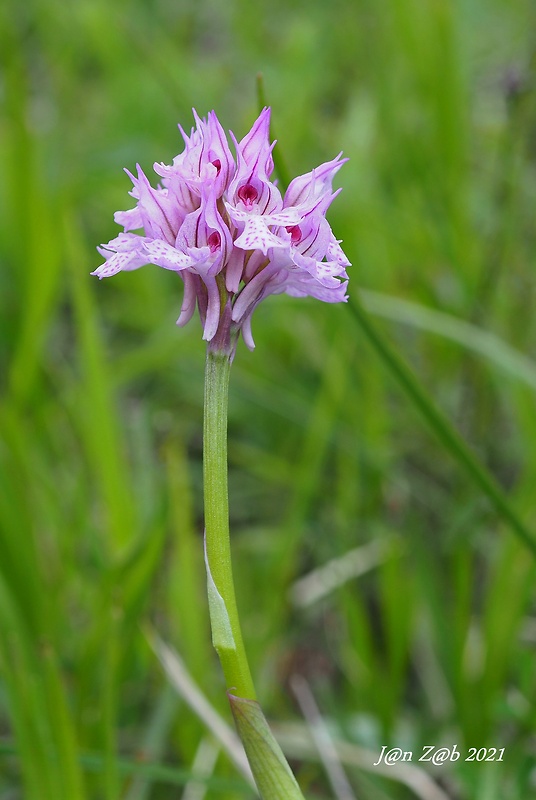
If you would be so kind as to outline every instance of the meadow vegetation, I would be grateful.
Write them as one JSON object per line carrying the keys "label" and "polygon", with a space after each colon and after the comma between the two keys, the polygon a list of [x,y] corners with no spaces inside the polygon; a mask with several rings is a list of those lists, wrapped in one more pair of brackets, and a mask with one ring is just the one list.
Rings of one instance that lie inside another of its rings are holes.
{"label": "meadow vegetation", "polygon": [[[252,790],[188,704],[171,685],[154,648],[155,634],[177,652],[212,706],[231,724],[219,666],[211,647],[202,548],[201,448],[204,351],[199,323],[176,329],[182,290],[177,276],[151,266],[101,282],[88,275],[101,261],[94,247],[117,234],[112,212],[132,206],[123,169],[170,161],[183,148],[176,123],[189,130],[193,105],[202,116],[214,107],[224,127],[242,137],[257,115],[256,74],[262,72],[284,174],[302,174],[341,151],[350,159],[335,179],[343,189],[328,216],[351,262],[348,306],[271,297],[254,314],[255,353],[239,344],[231,380],[229,420],[230,496],[235,576],[245,638],[259,695],[308,798],[334,797],[296,694],[296,675],[305,678],[357,796],[369,800],[426,798],[426,773],[450,800],[524,800],[536,792],[536,622],[534,557],[507,514],[536,539],[536,359],[536,90],[535,7],[526,0],[413,0],[249,3],[244,0],[31,1],[0,6],[0,364],[0,800],[165,800],[173,798],[251,798]],[[410,367],[422,392],[437,406],[504,494],[508,512],[502,514],[364,334],[352,308],[359,300],[380,336]],[[395,767],[386,775],[370,766],[385,745],[420,754],[424,745],[453,746],[465,756],[470,747],[506,748],[503,762],[418,764],[413,789]]]}

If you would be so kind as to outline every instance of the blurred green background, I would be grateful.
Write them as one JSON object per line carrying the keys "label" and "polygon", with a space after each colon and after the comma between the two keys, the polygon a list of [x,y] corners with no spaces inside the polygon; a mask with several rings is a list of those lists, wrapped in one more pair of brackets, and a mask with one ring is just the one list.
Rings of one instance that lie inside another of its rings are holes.
{"label": "blurred green background", "polygon": [[[178,651],[212,705],[230,722],[219,667],[211,648],[202,559],[201,429],[204,350],[198,321],[177,330],[181,282],[154,266],[100,282],[88,275],[101,261],[94,247],[117,234],[112,212],[132,206],[124,167],[170,161],[183,148],[176,124],[190,129],[192,105],[202,116],[214,107],[224,126],[243,136],[257,115],[255,75],[262,71],[279,151],[291,175],[308,171],[342,150],[350,159],[336,178],[343,189],[328,216],[352,263],[350,293],[359,296],[430,394],[510,496],[511,507],[533,530],[536,469],[535,353],[536,8],[527,0],[349,0],[254,3],[238,0],[218,2],[8,0],[0,8],[0,292],[1,430],[0,455],[0,800],[150,800],[253,797],[252,792],[169,682],[147,639],[148,625]],[[463,758],[439,767],[413,762],[435,782],[436,800],[519,800],[536,796],[536,617],[533,558],[433,434],[363,336],[348,308],[280,296],[263,303],[254,317],[255,353],[239,345],[231,382],[229,443],[232,531],[238,596],[252,668],[266,713],[273,720],[308,798],[334,797],[290,684],[295,673],[305,677],[341,754],[356,796],[369,800],[433,798],[421,772],[411,788],[394,767],[387,778],[371,766],[384,744],[420,753],[424,745],[458,746]],[[464,762],[469,746],[505,748],[503,762]],[[195,758],[206,778],[192,784]],[[321,570],[335,558],[338,571]]]}

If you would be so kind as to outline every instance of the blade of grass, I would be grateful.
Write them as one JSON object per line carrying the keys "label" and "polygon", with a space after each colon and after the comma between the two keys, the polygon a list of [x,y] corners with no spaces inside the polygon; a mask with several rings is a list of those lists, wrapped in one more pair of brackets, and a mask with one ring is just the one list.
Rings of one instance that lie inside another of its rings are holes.
{"label": "blade of grass", "polygon": [[56,655],[51,645],[44,645],[42,649],[44,688],[51,728],[53,733],[58,758],[57,771],[61,776],[61,780],[64,790],[64,797],[69,800],[83,800],[86,796],[78,756],[78,743],[73,723],[66,700],[65,691],[61,677]]}
{"label": "blade of grass", "polygon": [[307,681],[300,674],[294,674],[291,678],[291,686],[307,724],[310,733],[318,752],[319,758],[323,765],[335,797],[339,800],[356,800],[355,794],[343,768],[327,724],[321,714],[312,691]]}
{"label": "blade of grass", "polygon": [[395,541],[391,543],[389,556],[379,565],[377,573],[378,587],[378,601],[380,605],[385,651],[385,678],[383,685],[382,717],[385,731],[394,730],[404,696],[405,687],[407,683],[407,670],[411,657],[411,639],[413,630],[416,605],[415,589],[411,577],[412,563],[398,543]]}
{"label": "blade of grass", "polygon": [[255,788],[254,780],[241,743],[235,731],[228,726],[207,700],[195,683],[178,654],[169,647],[152,631],[148,630],[146,634],[148,642],[158,658],[170,682],[219,742],[224,750],[251,787]]}
{"label": "blade of grass", "polygon": [[[142,763],[123,758],[117,758],[117,771],[124,776],[136,775],[144,777],[148,780],[179,786],[186,786],[194,777],[198,782],[203,782],[214,791],[227,792],[238,792],[247,796],[251,796],[251,790],[246,783],[230,779],[211,777],[205,777],[201,775],[193,775],[190,770],[184,770],[160,764]],[[88,770],[99,771],[103,768],[103,757],[96,753],[88,753],[81,756],[81,762]]]}
{"label": "blade of grass", "polygon": [[[180,701],[170,685],[166,683],[157,700],[145,732],[143,743],[137,754],[137,759],[142,762],[153,762],[161,758],[170,734],[170,730],[178,708]],[[151,793],[153,781],[149,779],[144,775],[136,775],[123,800],[146,800]]]}
{"label": "blade of grass", "polygon": [[[117,760],[118,773],[126,777],[137,777],[144,778],[153,783],[167,784],[173,786],[186,786],[193,779],[204,784],[215,792],[224,793],[231,792],[238,793],[251,797],[251,790],[244,781],[201,775],[193,775],[190,770],[173,767],[157,762],[144,762],[123,757]],[[80,764],[89,772],[101,772],[104,766],[105,756],[97,752],[83,752],[80,756]],[[0,755],[19,756],[20,752],[16,746],[10,742],[2,741],[0,745]],[[34,795],[27,796],[34,798],[43,798],[43,785]]]}
{"label": "blade of grass", "polygon": [[479,461],[460,435],[437,407],[409,367],[377,330],[354,293],[350,297],[349,308],[353,318],[388,370],[404,390],[411,401],[425,419],[438,438],[470,478],[489,499],[497,512],[536,558],[536,540],[514,510],[504,492],[489,472]]}
{"label": "blade of grass", "polygon": [[[389,779],[405,785],[418,797],[422,800],[451,800],[448,796],[424,770],[410,763],[402,763],[387,765],[382,763],[374,766],[378,758],[378,753],[339,739],[334,739],[333,743],[339,760],[345,767],[356,767],[361,770],[380,774]],[[301,723],[293,723],[277,724],[273,723],[272,726],[279,742],[288,757],[314,761],[318,760],[317,748],[307,727]]]}
{"label": "blade of grass", "polygon": [[27,643],[21,643],[21,636],[24,637],[24,623],[21,619],[5,585],[0,580],[0,663],[3,681],[8,692],[10,719],[16,739],[17,747],[12,749],[20,755],[19,767],[23,785],[31,798],[38,797],[43,793],[58,797],[58,785],[55,779],[49,751],[45,744],[48,732],[38,723],[47,717],[43,712],[43,697],[36,686],[26,657]]}
{"label": "blade of grass", "polygon": [[[192,770],[196,776],[207,778],[213,773],[219,754],[219,747],[211,738],[205,737],[200,741],[192,766]],[[204,800],[206,794],[207,786],[199,780],[195,778],[186,786],[182,796],[182,800]]]}
{"label": "blade of grass", "polygon": [[20,303],[21,312],[8,375],[8,381],[11,397],[21,403],[36,402],[33,393],[43,357],[42,351],[55,308],[61,285],[60,278],[61,259],[58,239],[55,233],[55,203],[38,154],[38,137],[31,123],[31,82],[29,65],[18,40],[17,26],[9,23],[2,31],[2,45],[5,68],[3,78],[6,109],[4,119],[0,166],[9,202],[7,209],[7,224],[2,232],[7,248],[11,250],[8,264],[12,265],[9,279],[16,287],[15,303]]}
{"label": "blade of grass", "polygon": [[368,290],[360,290],[360,297],[364,306],[370,313],[445,337],[484,357],[512,376],[536,390],[536,365],[532,360],[509,345],[499,337],[474,324],[466,322],[452,315],[407,300]]}
{"label": "blade of grass", "polygon": [[393,541],[386,537],[381,540],[375,539],[323,564],[295,581],[289,591],[289,597],[297,607],[306,607],[321,600],[344,584],[366,573],[393,556],[390,546]]}
{"label": "blade of grass", "polygon": [[89,282],[90,267],[80,231],[76,220],[66,213],[63,222],[63,232],[67,257],[70,265],[72,293],[76,317],[78,341],[83,372],[84,390],[80,393],[79,403],[83,408],[80,418],[86,440],[87,448],[106,503],[112,551],[116,553],[130,543],[137,528],[128,473],[124,468],[120,424],[103,340]]}
{"label": "blade of grass", "polygon": [[[192,491],[188,471],[187,455],[183,444],[178,438],[169,441],[164,447],[164,453],[169,491],[169,500],[172,528],[177,533],[173,538],[174,549],[169,557],[168,594],[170,624],[178,628],[174,632],[181,644],[180,648],[192,674],[200,676],[210,674],[211,653],[207,650],[210,637],[205,592],[206,575],[202,557],[202,540],[195,531]],[[206,636],[199,636],[204,625]]]}
{"label": "blade of grass", "polygon": [[340,345],[341,322],[332,332],[321,361],[322,365],[321,380],[310,408],[309,417],[300,448],[300,452],[294,471],[291,497],[282,534],[279,540],[279,546],[273,556],[273,578],[279,581],[284,592],[273,592],[271,617],[275,623],[283,610],[285,593],[294,573],[298,551],[307,521],[307,513],[318,489],[321,472],[326,460],[333,429],[337,422],[340,408],[344,402],[349,380],[349,371],[346,366],[350,357],[348,348]]}

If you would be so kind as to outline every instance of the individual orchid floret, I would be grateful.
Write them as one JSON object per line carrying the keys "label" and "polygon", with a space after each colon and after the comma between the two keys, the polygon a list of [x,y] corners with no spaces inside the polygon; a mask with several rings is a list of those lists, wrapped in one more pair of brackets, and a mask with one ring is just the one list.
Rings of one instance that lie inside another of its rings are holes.
{"label": "individual orchid floret", "polygon": [[283,206],[282,197],[277,187],[269,179],[273,170],[272,145],[270,145],[268,136],[270,116],[270,109],[265,108],[249,133],[238,143],[233,135],[238,161],[236,172],[229,186],[227,208],[232,219],[241,231],[244,227],[246,216],[269,216],[281,210]]}
{"label": "individual orchid floret", "polygon": [[217,198],[223,195],[235,170],[235,164],[223,129],[214,111],[210,112],[207,120],[201,119],[193,110],[196,126],[189,137],[180,129],[186,146],[184,152],[175,158],[171,166],[156,163],[154,166],[155,172],[163,178],[163,185],[169,188],[170,192],[176,195],[179,202],[201,196],[203,185],[212,184]]}
{"label": "individual orchid floret", "polygon": [[147,236],[154,238],[163,239],[171,244],[173,244],[185,216],[183,209],[174,202],[174,198],[170,196],[168,190],[160,188],[153,189],[139,165],[137,165],[137,177],[126,171],[135,186],[131,194],[136,200],[141,222]]}
{"label": "individual orchid floret", "polygon": [[191,318],[197,305],[203,327],[203,337],[212,348],[234,353],[238,334],[242,333],[246,345],[252,350],[251,319],[254,309],[267,295],[285,293],[295,297],[310,296],[328,302],[345,302],[348,261],[326,218],[327,209],[338,193],[332,190],[333,178],[345,161],[341,155],[291,182],[283,198],[271,176],[274,167],[269,136],[270,109],[265,107],[249,132],[239,143],[231,133],[236,151],[236,162],[231,154],[225,133],[213,110],[203,120],[194,112],[195,126],[189,136],[180,128],[186,146],[170,165],[154,164],[162,183],[154,188],[138,165],[136,177],[130,174],[136,207],[115,213],[115,220],[125,231],[98,249],[106,261],[92,273],[101,278],[152,264],[177,273],[184,283],[184,295],[178,324],[183,325]]}
{"label": "individual orchid floret", "polygon": [[284,201],[285,207],[298,205],[307,202],[312,202],[327,193],[331,194],[333,178],[341,167],[349,159],[341,159],[342,153],[339,153],[336,158],[331,161],[325,163],[308,173],[297,177],[291,181],[285,194]]}
{"label": "individual orchid floret", "polygon": [[267,107],[263,110],[247,135],[238,144],[236,139],[231,132],[231,136],[235,144],[239,157],[247,168],[253,173],[259,173],[267,179],[270,177],[274,167],[273,159],[271,154],[276,141],[270,144],[269,139],[269,130],[271,109]]}
{"label": "individual orchid floret", "polygon": [[147,257],[143,249],[143,245],[147,242],[152,241],[147,237],[142,237],[129,233],[122,233],[103,246],[97,248],[98,252],[106,259],[105,263],[92,273],[100,278],[109,277],[123,271],[132,271],[148,263]]}

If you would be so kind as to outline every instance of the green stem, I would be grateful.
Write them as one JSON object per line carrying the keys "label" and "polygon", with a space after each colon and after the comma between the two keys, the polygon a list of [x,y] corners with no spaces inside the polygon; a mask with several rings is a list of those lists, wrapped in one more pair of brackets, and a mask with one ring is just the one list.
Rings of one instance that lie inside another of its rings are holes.
{"label": "green stem", "polygon": [[209,605],[213,643],[221,662],[228,692],[228,696],[237,730],[242,741],[259,792],[263,800],[303,800],[303,795],[281,750],[270,730],[255,696],[255,692],[243,643],[235,596],[231,560],[228,507],[227,462],[227,423],[228,391],[232,346],[227,343],[226,350],[208,345],[205,378],[204,433],[204,468],[205,544]]}
{"label": "green stem", "polygon": [[204,430],[204,494],[206,550],[207,569],[209,573],[209,599],[213,641],[221,662],[228,690],[241,697],[254,700],[256,696],[243,643],[234,589],[231,559],[228,507],[227,464],[227,423],[228,389],[231,357],[226,353],[214,351],[209,347],[207,352],[205,378]]}

